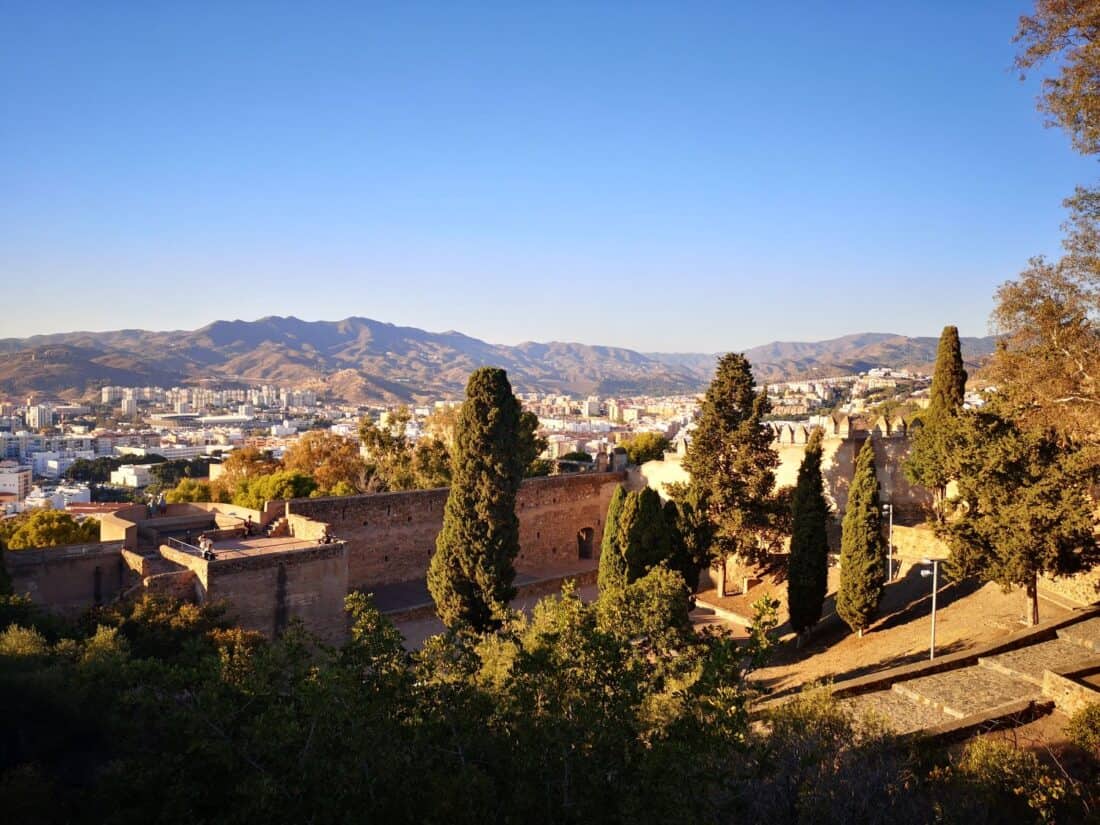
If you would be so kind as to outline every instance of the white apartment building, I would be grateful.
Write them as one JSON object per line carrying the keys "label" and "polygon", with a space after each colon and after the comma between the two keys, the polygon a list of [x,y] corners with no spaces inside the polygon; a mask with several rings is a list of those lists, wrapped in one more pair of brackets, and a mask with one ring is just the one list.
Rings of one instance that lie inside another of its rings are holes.
{"label": "white apartment building", "polygon": [[32,468],[26,465],[22,465],[9,461],[0,461],[0,494],[14,495],[16,503],[24,501],[31,491]]}
{"label": "white apartment building", "polygon": [[28,427],[35,430],[52,427],[54,422],[54,412],[52,407],[48,404],[28,405],[26,412],[26,419]]}
{"label": "white apartment building", "polygon": [[150,467],[156,465],[121,465],[118,470],[112,471],[110,478],[111,483],[115,485],[136,488],[148,486],[152,481]]}

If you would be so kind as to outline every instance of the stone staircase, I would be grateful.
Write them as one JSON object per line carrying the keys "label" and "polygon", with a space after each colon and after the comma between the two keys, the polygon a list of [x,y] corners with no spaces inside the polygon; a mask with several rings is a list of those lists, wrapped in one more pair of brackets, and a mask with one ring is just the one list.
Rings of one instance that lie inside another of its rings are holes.
{"label": "stone staircase", "polygon": [[1058,634],[1059,638],[1080,646],[1100,655],[1100,616],[1059,630]]}
{"label": "stone staircase", "polygon": [[888,689],[880,689],[839,699],[839,704],[858,718],[875,717],[897,734],[906,734],[974,717],[995,716],[999,709],[1017,707],[1022,703],[1047,701],[1042,692],[1044,671],[1074,670],[1100,664],[1100,616],[1058,630],[1056,638],[979,659],[977,663],[894,682]]}
{"label": "stone staircase", "polygon": [[273,538],[278,537],[286,537],[290,536],[290,529],[288,520],[285,516],[279,518],[271,523],[268,535]]}

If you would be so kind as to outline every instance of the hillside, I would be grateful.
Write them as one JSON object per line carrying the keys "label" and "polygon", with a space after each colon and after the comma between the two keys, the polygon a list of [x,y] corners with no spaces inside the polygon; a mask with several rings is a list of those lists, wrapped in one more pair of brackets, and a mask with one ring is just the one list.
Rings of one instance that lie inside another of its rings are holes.
{"label": "hillside", "polygon": [[[506,368],[517,390],[582,395],[669,394],[698,391],[709,381],[716,355],[641,353],[629,349],[560,342],[496,345],[452,331],[437,333],[355,317],[333,322],[309,322],[291,317],[268,317],[255,321],[218,321],[196,330],[78,332],[0,340],[0,394],[18,396],[36,392],[79,398],[106,384],[171,385],[205,379],[254,383],[269,382],[322,389],[348,401],[409,401],[461,395],[470,372],[479,366],[494,365]],[[773,343],[746,351],[762,380],[856,371],[878,365],[927,367],[934,360],[937,339],[868,333],[815,343]],[[977,360],[992,352],[992,339],[963,339],[964,356]]]}
{"label": "hillside", "polygon": [[[745,354],[752,364],[758,380],[768,382],[856,373],[878,366],[915,369],[930,373],[934,365],[939,337],[910,337],[887,333],[860,333],[817,342],[774,342],[746,350]],[[647,355],[665,365],[683,369],[699,377],[701,381],[709,380],[717,354],[679,353],[648,353]],[[974,371],[994,352],[994,337],[965,338],[961,339],[963,356],[969,370]]]}

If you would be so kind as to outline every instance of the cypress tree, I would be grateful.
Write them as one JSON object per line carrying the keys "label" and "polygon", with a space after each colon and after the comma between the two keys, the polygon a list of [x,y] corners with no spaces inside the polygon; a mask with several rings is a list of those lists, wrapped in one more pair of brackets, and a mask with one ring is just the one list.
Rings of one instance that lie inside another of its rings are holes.
{"label": "cypress tree", "polygon": [[822,474],[822,430],[815,429],[805,450],[791,504],[792,526],[788,574],[788,603],[791,626],[800,636],[820,619],[827,588],[828,553],[827,524],[829,510],[825,495]]}
{"label": "cypress tree", "polygon": [[842,528],[840,585],[836,600],[836,613],[860,636],[876,614],[884,589],[886,569],[886,547],[883,539],[878,484],[874,463],[873,439],[867,438],[859,454],[850,488]]}
{"label": "cypress tree", "polygon": [[963,364],[958,329],[954,326],[945,326],[940,337],[930,396],[929,414],[934,415],[942,413],[956,414],[963,404],[967,374]]}
{"label": "cypress tree", "polygon": [[643,577],[652,568],[670,559],[671,543],[659,495],[651,488],[647,487],[627,495],[620,517],[618,532],[618,544],[624,556],[627,584]]}
{"label": "cypress tree", "polygon": [[967,375],[963,365],[957,326],[946,326],[941,334],[931,390],[929,407],[921,417],[921,427],[915,431],[911,439],[910,452],[904,464],[904,471],[909,480],[926,488],[932,493],[934,517],[942,522],[946,487],[952,476],[952,456],[955,449],[954,440],[956,429],[955,420],[963,405]]}
{"label": "cypress tree", "polygon": [[627,494],[623,485],[618,485],[612,495],[605,518],[598,572],[598,588],[601,593],[624,586],[626,582],[626,566],[624,556],[618,542],[618,534],[621,515]]}
{"label": "cypress tree", "polygon": [[701,530],[701,520],[690,502],[686,499],[678,501],[671,499],[664,503],[663,512],[666,525],[668,530],[670,546],[669,568],[681,574],[690,592],[694,593],[698,588],[699,578],[705,555],[701,534],[705,531],[705,527]]}
{"label": "cypress tree", "polygon": [[504,369],[485,367],[471,373],[456,428],[452,486],[445,506],[443,524],[428,571],[428,586],[441,620],[449,629],[465,625],[482,632],[498,627],[507,604],[515,596],[513,561],[519,551],[519,527],[514,504],[529,456],[524,446],[526,435],[520,403],[515,397]]}

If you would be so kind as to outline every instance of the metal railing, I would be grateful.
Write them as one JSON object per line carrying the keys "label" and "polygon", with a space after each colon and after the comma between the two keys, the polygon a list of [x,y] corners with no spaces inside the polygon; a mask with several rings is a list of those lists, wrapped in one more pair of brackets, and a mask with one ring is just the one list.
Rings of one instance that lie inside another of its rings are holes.
{"label": "metal railing", "polygon": [[165,544],[174,549],[180,550],[191,555],[202,557],[203,554],[201,548],[178,539],[170,537],[165,540]]}

